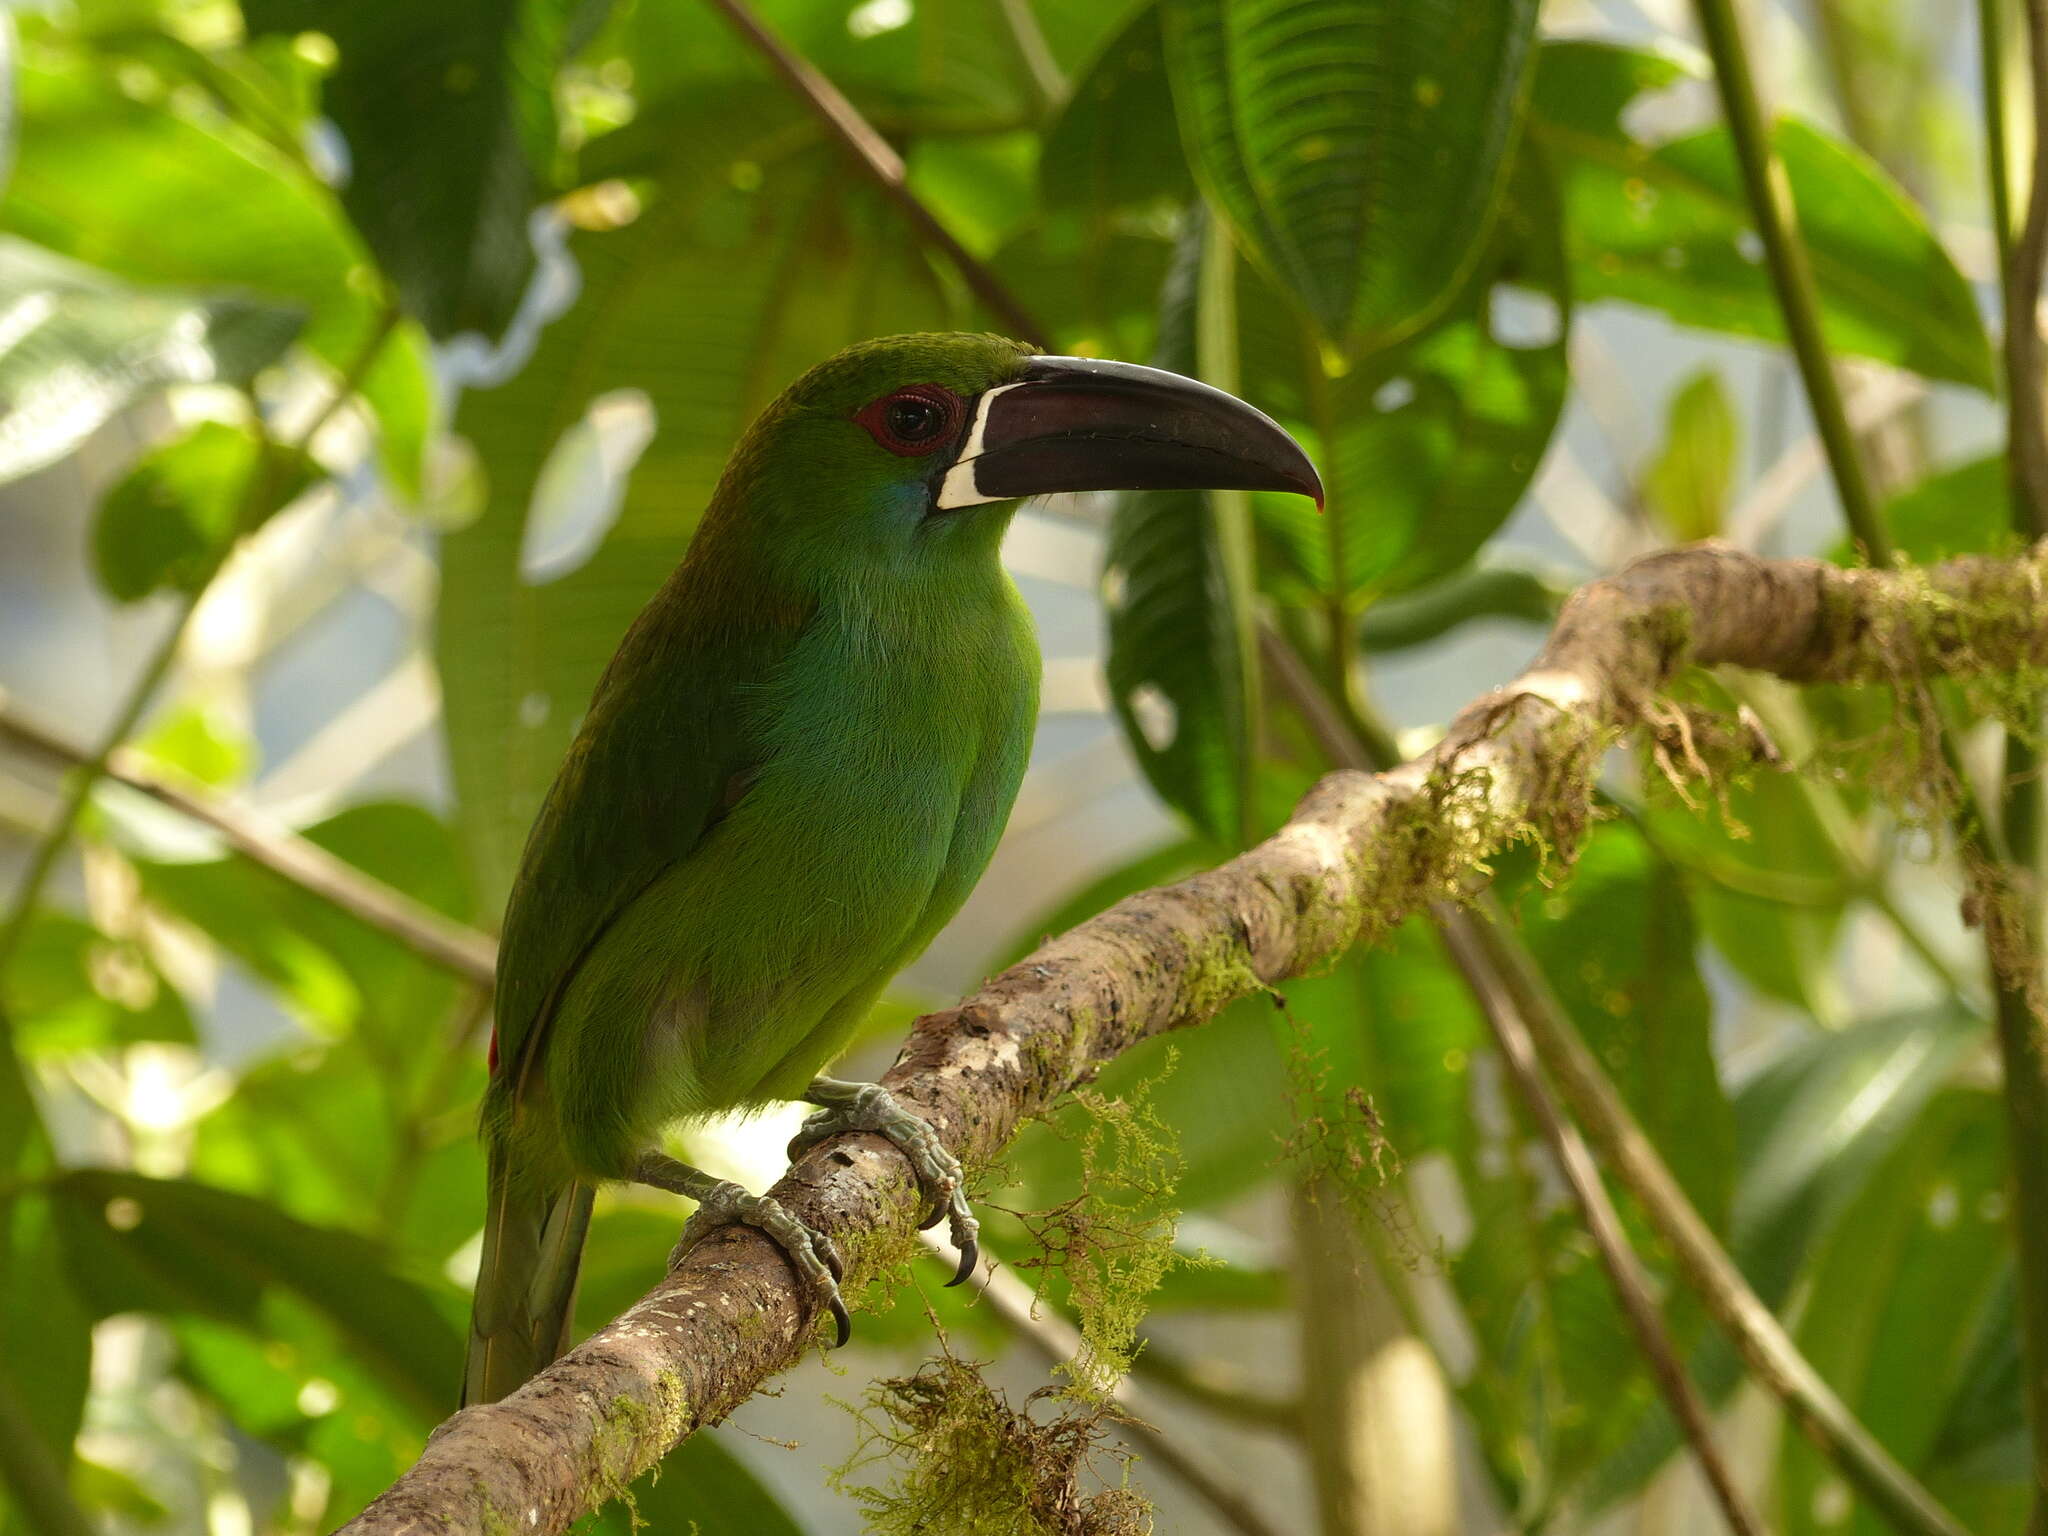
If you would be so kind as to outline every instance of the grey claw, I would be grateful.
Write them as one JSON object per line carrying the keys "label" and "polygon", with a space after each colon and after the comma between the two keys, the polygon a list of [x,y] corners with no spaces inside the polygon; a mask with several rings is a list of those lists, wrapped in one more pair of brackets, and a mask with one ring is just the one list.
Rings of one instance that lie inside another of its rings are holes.
{"label": "grey claw", "polygon": [[828,1300],[828,1307],[835,1321],[836,1333],[833,1349],[844,1348],[850,1341],[852,1328],[850,1316],[841,1296],[835,1287]]}

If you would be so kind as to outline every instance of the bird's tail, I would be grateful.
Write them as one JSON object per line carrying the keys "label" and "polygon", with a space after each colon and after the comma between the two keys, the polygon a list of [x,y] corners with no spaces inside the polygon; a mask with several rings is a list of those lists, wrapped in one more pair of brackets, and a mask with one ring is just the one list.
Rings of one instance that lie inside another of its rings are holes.
{"label": "bird's tail", "polygon": [[579,1263],[592,1209],[594,1187],[576,1180],[540,1184],[510,1176],[501,1146],[490,1149],[488,1181],[489,1198],[468,1343],[462,1405],[492,1402],[508,1395],[567,1348]]}

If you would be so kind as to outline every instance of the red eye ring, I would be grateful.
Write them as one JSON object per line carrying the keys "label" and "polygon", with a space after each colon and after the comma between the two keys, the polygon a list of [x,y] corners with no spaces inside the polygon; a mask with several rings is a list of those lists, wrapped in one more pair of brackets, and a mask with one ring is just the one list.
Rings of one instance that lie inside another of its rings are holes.
{"label": "red eye ring", "polygon": [[853,417],[883,448],[901,457],[927,456],[956,436],[964,414],[964,403],[951,391],[937,384],[920,383],[894,390],[863,407]]}

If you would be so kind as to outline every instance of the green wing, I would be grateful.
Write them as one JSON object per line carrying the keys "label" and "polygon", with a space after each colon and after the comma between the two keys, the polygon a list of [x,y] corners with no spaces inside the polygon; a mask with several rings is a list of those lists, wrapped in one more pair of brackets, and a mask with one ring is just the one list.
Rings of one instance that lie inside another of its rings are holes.
{"label": "green wing", "polygon": [[749,738],[746,701],[788,653],[802,627],[801,617],[785,615],[728,624],[711,622],[688,588],[687,565],[636,621],[607,670],[529,837],[507,908],[499,957],[493,1061],[507,1088],[514,1088],[565,984],[610,924],[662,872],[688,855],[745,790],[757,763]]}

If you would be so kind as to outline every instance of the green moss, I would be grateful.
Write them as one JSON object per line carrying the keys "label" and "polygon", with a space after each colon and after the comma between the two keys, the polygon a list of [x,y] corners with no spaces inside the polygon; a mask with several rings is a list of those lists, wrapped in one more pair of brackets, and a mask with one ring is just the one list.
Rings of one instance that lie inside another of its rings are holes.
{"label": "green moss", "polygon": [[1015,1261],[1020,1270],[1039,1270],[1042,1288],[1056,1271],[1062,1278],[1082,1336],[1079,1356],[1058,1369],[1069,1379],[1068,1393],[1086,1402],[1105,1403],[1130,1366],[1150,1297],[1173,1267],[1211,1262],[1176,1250],[1174,1240],[1179,1213],[1173,1202],[1184,1167],[1174,1129],[1159,1116],[1147,1099],[1151,1085],[1173,1069],[1175,1053],[1170,1050],[1162,1067],[1131,1101],[1078,1089],[1073,1100],[1087,1118],[1080,1134],[1081,1187],[1079,1195],[1048,1210],[1019,1214],[1039,1250]]}
{"label": "green moss", "polygon": [[[1079,1408],[1045,1388],[1015,1408],[983,1379],[979,1368],[945,1352],[910,1376],[876,1381],[853,1410],[861,1429],[861,1439],[848,1461],[831,1472],[833,1484],[861,1507],[868,1529],[883,1536],[1145,1536],[1153,1528],[1149,1505],[1125,1484],[1085,1496],[1083,1477],[1101,1477],[1100,1461],[1116,1454],[1103,1446],[1104,1437],[1120,1417],[1103,1403]],[[885,1471],[882,1481],[855,1481]]]}

